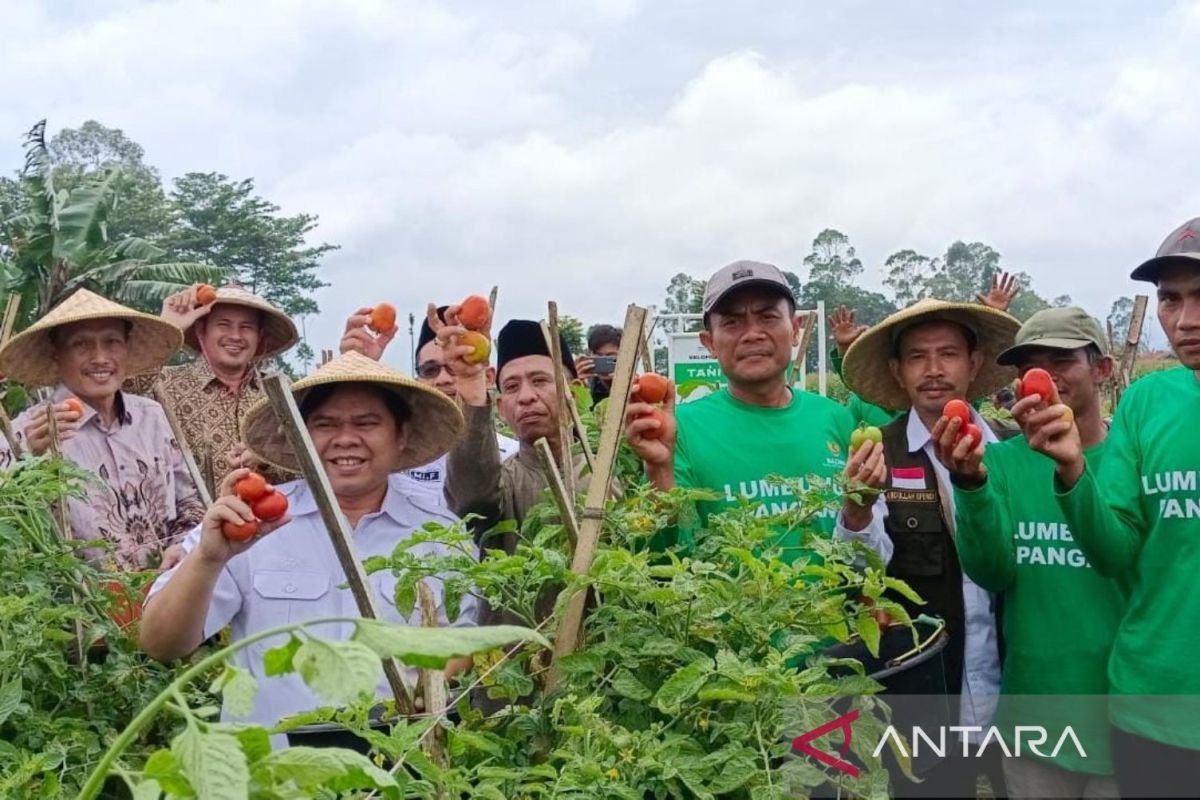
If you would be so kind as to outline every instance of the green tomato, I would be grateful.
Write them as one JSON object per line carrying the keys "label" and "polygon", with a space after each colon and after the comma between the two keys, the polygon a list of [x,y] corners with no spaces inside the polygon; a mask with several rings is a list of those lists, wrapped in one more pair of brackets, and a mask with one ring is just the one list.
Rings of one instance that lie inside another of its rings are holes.
{"label": "green tomato", "polygon": [[872,441],[878,444],[882,442],[882,432],[878,427],[872,426],[860,427],[853,431],[851,438],[850,445],[851,450],[855,451],[868,441]]}

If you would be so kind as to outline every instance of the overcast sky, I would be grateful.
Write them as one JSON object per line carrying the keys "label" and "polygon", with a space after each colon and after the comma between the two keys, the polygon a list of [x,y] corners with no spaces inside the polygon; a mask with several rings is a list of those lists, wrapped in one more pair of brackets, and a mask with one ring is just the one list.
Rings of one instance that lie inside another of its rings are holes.
{"label": "overcast sky", "polygon": [[[312,347],[334,346],[347,312],[386,299],[406,312],[500,285],[499,316],[543,316],[547,298],[588,322],[619,321],[628,302],[661,303],[667,281],[679,270],[702,277],[738,257],[767,260],[798,271],[817,232],[831,226],[848,234],[867,267],[866,284],[879,286],[883,259],[903,247],[935,255],[956,239],[985,241],[1001,252],[1007,268],[1029,271],[1042,296],[1068,294],[1103,318],[1115,297],[1149,289],[1126,276],[1176,225],[1200,212],[1200,102],[1200,2],[865,2],[760,2],[588,0],[423,3],[398,0],[319,2],[38,2],[0,0],[0,165],[7,173],[21,164],[20,135],[43,116],[53,131],[94,118],[139,142],[166,180],[194,169],[256,179],[259,192],[286,210],[320,215],[319,239],[342,245],[325,263],[320,317],[307,321]],[[406,369],[409,343],[403,334],[387,360]]]}

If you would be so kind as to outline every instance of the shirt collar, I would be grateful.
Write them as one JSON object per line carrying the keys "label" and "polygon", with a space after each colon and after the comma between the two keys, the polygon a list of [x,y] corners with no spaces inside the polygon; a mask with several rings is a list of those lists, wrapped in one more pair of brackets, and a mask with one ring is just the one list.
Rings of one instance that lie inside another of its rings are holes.
{"label": "shirt collar", "polygon": [[[133,415],[122,391],[118,390],[115,399],[118,423],[120,425],[128,425],[133,423]],[[58,384],[51,396],[51,401],[57,404],[74,395],[64,384]],[[83,403],[83,415],[79,422],[81,426],[87,424],[94,418],[99,425],[99,415],[89,404]]]}
{"label": "shirt collar", "polygon": [[[404,477],[399,473],[389,474],[388,487],[379,513],[385,514],[398,524],[405,524],[411,517],[411,501],[399,484]],[[295,518],[319,513],[314,493],[304,480],[288,483],[279,488],[288,496],[291,516]]]}
{"label": "shirt collar", "polygon": [[[203,390],[213,386],[223,391],[227,388],[217,377],[206,359],[201,354],[186,368],[193,372]],[[257,387],[258,381],[257,371],[251,365],[249,377],[245,385]]]}
{"label": "shirt collar", "polygon": [[[906,429],[909,453],[916,453],[932,443],[931,434],[915,411],[910,410]],[[972,422],[979,427],[982,433],[984,443],[988,444],[998,441],[992,429],[978,411],[971,407]]]}

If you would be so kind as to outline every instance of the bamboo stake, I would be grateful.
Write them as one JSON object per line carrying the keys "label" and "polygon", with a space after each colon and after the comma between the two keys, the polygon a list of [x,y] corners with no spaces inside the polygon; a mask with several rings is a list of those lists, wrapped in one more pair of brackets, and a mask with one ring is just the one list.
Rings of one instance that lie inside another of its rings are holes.
{"label": "bamboo stake", "polygon": [[1135,297],[1124,349],[1119,366],[1115,390],[1114,409],[1124,391],[1132,381],[1132,373],[1135,365],[1137,352],[1140,342],[1149,297],[1141,294]]}
{"label": "bamboo stake", "polygon": [[[593,563],[603,521],[603,506],[608,493],[624,426],[624,416],[641,339],[640,335],[646,316],[646,309],[631,304],[627,310],[622,341],[614,374],[613,387],[601,433],[597,467],[591,474],[578,544],[571,565],[571,571],[577,575],[586,575]],[[561,678],[556,665],[559,659],[574,652],[581,633],[587,595],[585,591],[577,591],[569,597],[555,643],[554,657],[548,678],[548,687],[554,687]]]}
{"label": "bamboo stake", "polygon": [[[447,684],[444,672],[439,669],[424,669],[420,671],[424,694],[425,713],[436,719],[444,712],[448,704]],[[432,591],[424,580],[417,583],[419,605],[423,626],[429,628],[439,628],[436,601]],[[450,763],[447,752],[445,731],[435,723],[433,734],[423,741],[422,748],[429,757],[438,765],[444,767]]]}
{"label": "bamboo stake", "polygon": [[3,323],[3,328],[0,332],[0,347],[7,343],[12,334],[13,329],[19,309],[20,297],[18,293],[12,292],[8,297]]}
{"label": "bamboo stake", "polygon": [[561,518],[570,540],[572,555],[577,547],[579,536],[579,526],[563,477],[556,464],[549,444],[543,436],[535,442],[535,448],[541,461],[543,470],[552,494],[559,508]]}
{"label": "bamboo stake", "polygon": [[[560,397],[560,423],[563,427],[564,454],[571,460],[564,462],[563,468],[574,470],[574,463],[570,456],[571,427],[567,426],[564,421],[568,419],[581,445],[582,451],[589,470],[594,469],[595,456],[590,443],[588,432],[583,424],[574,395],[566,378],[566,373],[561,361],[561,338],[552,334],[550,324],[543,323],[542,328],[548,347],[553,355],[557,343],[559,352],[558,356],[554,356],[556,380]],[[569,489],[573,494],[573,485]]]}
{"label": "bamboo stake", "polygon": [[491,290],[489,296],[489,319],[494,322],[495,319],[495,311],[498,295],[498,286],[494,285]]}
{"label": "bamboo stake", "polygon": [[[296,454],[304,477],[313,496],[361,616],[368,619],[381,619],[377,603],[352,541],[350,528],[338,504],[327,475],[322,467],[285,376],[280,373],[274,373],[264,379],[264,388],[290,446]],[[415,713],[413,698],[404,684],[399,665],[395,659],[385,659],[383,663],[384,671],[396,700],[397,707],[402,715],[410,716]]]}
{"label": "bamboo stake", "polygon": [[799,347],[796,352],[796,356],[789,365],[787,377],[787,385],[790,387],[794,385],[797,368],[801,358],[803,358],[811,338],[816,318],[815,312],[807,312],[801,326]]}
{"label": "bamboo stake", "polygon": [[171,403],[157,383],[151,389],[152,395],[162,408],[181,452],[186,469],[196,485],[201,500],[205,507],[211,506],[213,502],[212,492],[197,464],[189,444]]}
{"label": "bamboo stake", "polygon": [[[574,461],[572,453],[572,442],[574,438],[572,432],[574,423],[571,415],[572,397],[566,377],[566,371],[562,362],[562,348],[556,301],[549,301],[548,306],[548,328],[542,328],[547,337],[556,377],[556,387],[559,403],[559,412],[561,463],[563,469],[573,471]],[[567,485],[568,495],[573,498],[574,494],[574,485]]]}

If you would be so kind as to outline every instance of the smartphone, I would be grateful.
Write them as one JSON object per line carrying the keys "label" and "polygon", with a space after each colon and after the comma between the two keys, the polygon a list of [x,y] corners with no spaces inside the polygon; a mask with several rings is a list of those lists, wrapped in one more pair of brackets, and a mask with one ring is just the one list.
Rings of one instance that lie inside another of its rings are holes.
{"label": "smartphone", "polygon": [[615,370],[616,360],[616,356],[594,356],[593,361],[594,373],[598,375],[605,375],[612,374]]}

